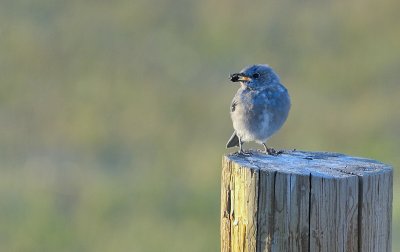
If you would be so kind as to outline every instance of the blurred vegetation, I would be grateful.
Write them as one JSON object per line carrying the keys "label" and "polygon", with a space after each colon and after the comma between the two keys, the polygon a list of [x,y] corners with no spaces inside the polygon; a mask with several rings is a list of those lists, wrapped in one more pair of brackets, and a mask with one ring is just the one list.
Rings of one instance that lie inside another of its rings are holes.
{"label": "blurred vegetation", "polygon": [[267,63],[274,67],[291,93],[294,106],[285,127],[270,141],[274,147],[332,151],[373,158],[395,166],[393,226],[393,251],[400,251],[400,179],[398,171],[400,164],[400,31],[400,3],[394,0],[376,1],[254,1],[150,1],[2,0],[0,4],[0,251],[219,251],[219,190],[221,157],[226,151],[224,146],[232,131],[228,107],[237,87],[227,81],[227,75],[251,63]]}

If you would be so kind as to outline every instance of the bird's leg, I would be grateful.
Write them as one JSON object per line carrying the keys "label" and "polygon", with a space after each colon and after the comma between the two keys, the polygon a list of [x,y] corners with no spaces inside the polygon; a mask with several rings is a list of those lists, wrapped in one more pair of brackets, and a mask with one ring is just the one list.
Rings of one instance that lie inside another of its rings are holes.
{"label": "bird's leg", "polygon": [[282,150],[277,151],[273,148],[268,148],[265,143],[263,143],[265,154],[276,156],[283,153],[285,152]]}
{"label": "bird's leg", "polygon": [[264,153],[267,154],[268,154],[268,148],[265,143],[262,143],[264,147]]}
{"label": "bird's leg", "polygon": [[243,151],[243,143],[240,137],[238,135],[239,143],[239,149],[238,154],[246,156],[250,156],[251,154],[252,153],[247,153]]}
{"label": "bird's leg", "polygon": [[243,151],[241,138],[239,137],[238,136],[239,140],[239,149],[238,154],[243,154],[244,152]]}

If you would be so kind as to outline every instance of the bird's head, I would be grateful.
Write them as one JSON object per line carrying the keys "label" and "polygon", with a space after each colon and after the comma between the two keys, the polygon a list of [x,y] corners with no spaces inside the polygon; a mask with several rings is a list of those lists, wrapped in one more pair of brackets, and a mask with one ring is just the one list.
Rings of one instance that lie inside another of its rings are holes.
{"label": "bird's head", "polygon": [[277,75],[271,67],[265,64],[256,64],[258,65],[253,65],[243,68],[239,73],[235,73],[230,75],[230,80],[233,82],[240,82],[243,87],[248,88],[254,90],[263,88],[267,86],[275,84],[280,82],[279,76]]}

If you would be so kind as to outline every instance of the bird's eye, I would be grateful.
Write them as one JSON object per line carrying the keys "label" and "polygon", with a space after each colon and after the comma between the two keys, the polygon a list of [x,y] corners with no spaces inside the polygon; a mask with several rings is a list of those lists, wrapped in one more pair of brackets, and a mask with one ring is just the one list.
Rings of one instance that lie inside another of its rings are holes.
{"label": "bird's eye", "polygon": [[259,73],[255,73],[251,76],[255,79],[259,78],[260,74],[259,76]]}

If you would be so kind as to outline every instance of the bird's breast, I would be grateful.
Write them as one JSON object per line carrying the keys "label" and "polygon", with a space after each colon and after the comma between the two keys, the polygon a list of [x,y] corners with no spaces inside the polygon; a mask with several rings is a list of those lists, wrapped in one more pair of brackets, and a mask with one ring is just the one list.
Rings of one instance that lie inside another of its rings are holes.
{"label": "bird's breast", "polygon": [[263,141],[269,136],[270,120],[271,116],[268,110],[265,102],[263,103],[254,100],[254,97],[248,97],[244,96],[236,100],[235,110],[231,112],[232,122],[233,120],[233,126],[238,135],[242,138],[243,141],[251,141],[255,140],[259,141]]}
{"label": "bird's breast", "polygon": [[260,91],[255,91],[239,90],[232,103],[234,110],[230,110],[234,128],[240,137],[245,141],[251,141],[253,140],[263,142],[279,129],[286,119],[290,108],[290,99],[285,88],[280,86]]}

